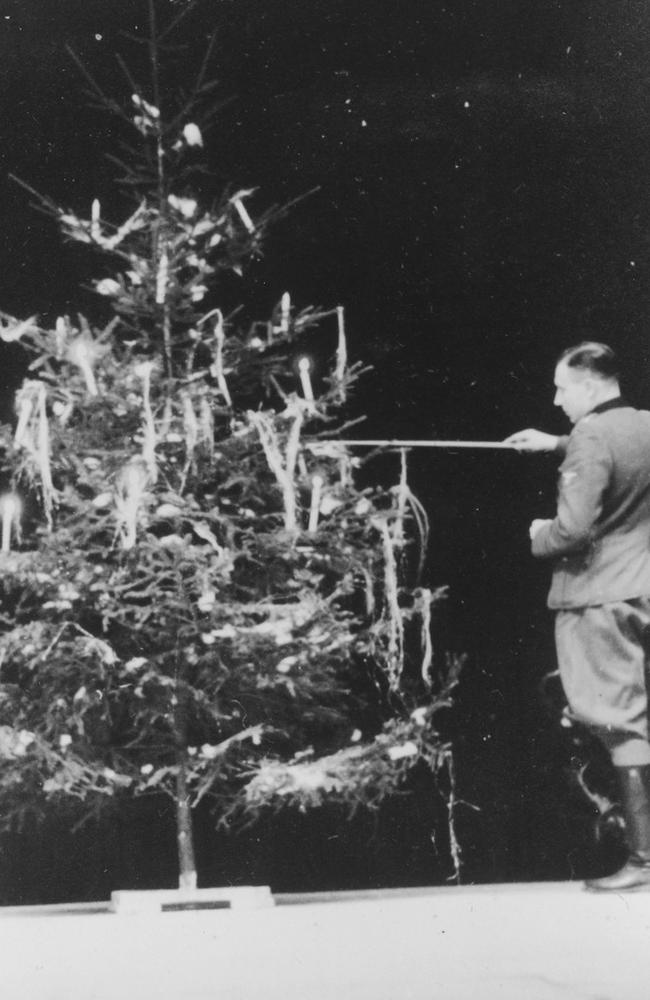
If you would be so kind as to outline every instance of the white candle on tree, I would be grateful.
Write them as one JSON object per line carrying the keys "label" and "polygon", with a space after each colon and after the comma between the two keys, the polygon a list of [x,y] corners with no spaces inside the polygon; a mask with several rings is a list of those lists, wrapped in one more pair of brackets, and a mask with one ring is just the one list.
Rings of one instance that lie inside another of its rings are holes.
{"label": "white candle on tree", "polygon": [[339,392],[342,399],[345,398],[344,380],[347,363],[347,347],[345,331],[344,307],[337,307],[338,330],[338,341],[336,355],[336,362],[335,377],[339,387]]}
{"label": "white candle on tree", "polygon": [[233,203],[245,227],[249,233],[253,233],[255,230],[255,226],[247,210],[240,198],[235,198]]}
{"label": "white candle on tree", "polygon": [[99,199],[94,199],[91,208],[91,235],[93,239],[99,241],[101,235],[100,226],[100,221],[101,211]]}
{"label": "white candle on tree", "polygon": [[158,473],[156,455],[157,437],[153,413],[151,405],[151,376],[156,364],[149,360],[136,365],[134,369],[135,374],[143,380],[143,437],[142,456],[152,481],[156,482]]}
{"label": "white candle on tree", "polygon": [[310,375],[311,364],[310,359],[306,357],[301,357],[298,363],[298,367],[304,398],[312,407],[314,403],[314,398]]}
{"label": "white candle on tree", "polygon": [[308,529],[309,533],[315,533],[317,529],[319,516],[320,506],[322,494],[322,489],[324,481],[322,475],[315,474],[312,479],[312,490],[310,511]]}
{"label": "white candle on tree", "polygon": [[27,383],[17,394],[17,401],[18,419],[14,437],[15,444],[18,446],[25,444],[27,431],[34,409],[34,394]]}
{"label": "white candle on tree", "polygon": [[92,366],[95,359],[95,352],[92,345],[87,338],[80,336],[74,339],[70,344],[68,348],[68,359],[79,368],[84,378],[88,392],[92,396],[98,396],[98,389]]}
{"label": "white candle on tree", "polygon": [[217,322],[215,328],[215,338],[216,348],[214,358],[214,362],[210,370],[212,375],[216,377],[219,389],[227,405],[232,407],[232,401],[226,381],[225,376],[223,358],[223,353],[225,342],[225,337],[223,316],[220,310],[217,310]]}
{"label": "white candle on tree", "polygon": [[129,550],[135,546],[137,538],[137,526],[139,510],[147,487],[148,479],[146,467],[142,461],[134,460],[124,467],[121,471],[117,485],[115,500],[122,531],[122,547]]}
{"label": "white candle on tree", "polygon": [[286,292],[282,295],[281,304],[280,332],[287,335],[289,329],[291,302],[290,294]]}
{"label": "white candle on tree", "polygon": [[169,273],[169,259],[166,249],[163,249],[161,254],[159,260],[156,278],[156,304],[160,305],[164,305],[166,300],[167,289]]}
{"label": "white candle on tree", "polygon": [[11,536],[14,519],[18,524],[19,513],[20,507],[18,499],[13,495],[10,494],[3,497],[0,502],[0,506],[2,522],[2,553],[9,553],[11,546]]}

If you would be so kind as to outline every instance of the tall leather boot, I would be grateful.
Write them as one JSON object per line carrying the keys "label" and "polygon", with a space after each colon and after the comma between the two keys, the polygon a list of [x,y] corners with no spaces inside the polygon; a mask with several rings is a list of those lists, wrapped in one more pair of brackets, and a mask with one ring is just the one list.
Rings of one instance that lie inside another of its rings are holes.
{"label": "tall leather boot", "polygon": [[641,766],[616,767],[626,825],[626,838],[630,853],[628,860],[620,870],[609,876],[602,878],[586,880],[585,887],[595,891],[611,891],[618,892],[646,887],[650,889],[650,764]]}

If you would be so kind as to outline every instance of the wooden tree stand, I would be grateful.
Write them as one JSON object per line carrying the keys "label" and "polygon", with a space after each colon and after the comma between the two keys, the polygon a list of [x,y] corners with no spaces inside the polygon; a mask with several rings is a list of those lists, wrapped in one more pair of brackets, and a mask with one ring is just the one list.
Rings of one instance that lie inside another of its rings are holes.
{"label": "wooden tree stand", "polygon": [[257,909],[273,907],[275,904],[269,886],[238,886],[231,887],[192,889],[134,890],[124,890],[116,891],[111,894],[110,911],[120,915],[198,909]]}

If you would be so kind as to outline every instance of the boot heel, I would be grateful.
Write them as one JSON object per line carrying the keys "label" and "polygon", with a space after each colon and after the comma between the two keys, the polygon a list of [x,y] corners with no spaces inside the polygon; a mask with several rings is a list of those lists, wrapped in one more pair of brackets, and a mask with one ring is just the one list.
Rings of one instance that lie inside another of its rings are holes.
{"label": "boot heel", "polygon": [[650,764],[641,766],[616,767],[625,819],[626,839],[630,852],[630,857],[622,868],[611,875],[600,878],[585,880],[585,888],[591,891],[607,891],[618,892],[650,888]]}

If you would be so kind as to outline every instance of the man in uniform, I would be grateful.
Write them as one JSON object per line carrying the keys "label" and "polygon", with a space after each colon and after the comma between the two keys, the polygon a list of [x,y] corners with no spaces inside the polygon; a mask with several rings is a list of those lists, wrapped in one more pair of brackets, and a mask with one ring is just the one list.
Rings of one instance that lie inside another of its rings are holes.
{"label": "man in uniform", "polygon": [[511,435],[506,442],[523,451],[556,451],[561,458],[556,516],[552,519],[535,519],[529,527],[533,556],[552,561],[552,583],[547,604],[556,611],[555,634],[560,675],[572,717],[588,726],[608,749],[618,778],[630,855],[625,865],[613,875],[586,881],[588,889],[618,891],[650,886],[650,741],[647,681],[648,661],[647,642],[650,631],[650,412],[635,409],[621,398],[616,355],[607,345],[585,341],[563,352],[555,368],[555,404],[562,408],[574,427],[569,437],[557,437],[531,428]]}

